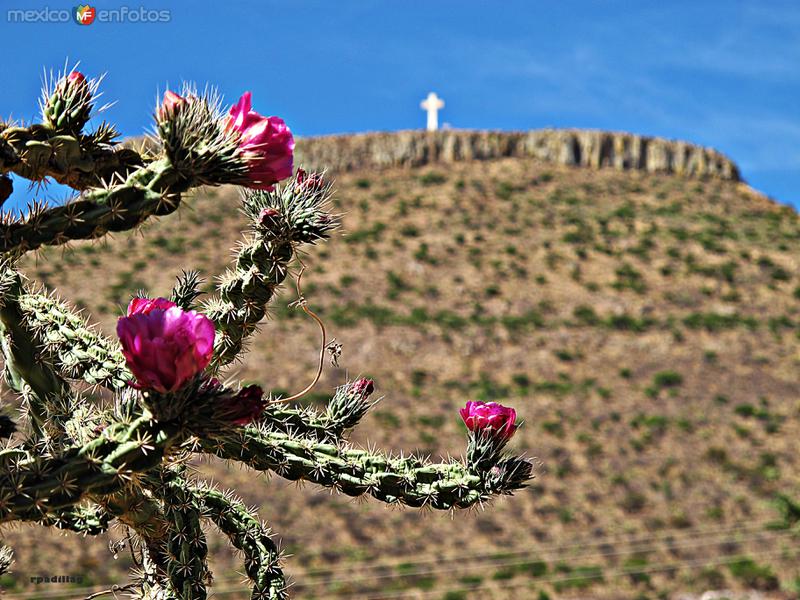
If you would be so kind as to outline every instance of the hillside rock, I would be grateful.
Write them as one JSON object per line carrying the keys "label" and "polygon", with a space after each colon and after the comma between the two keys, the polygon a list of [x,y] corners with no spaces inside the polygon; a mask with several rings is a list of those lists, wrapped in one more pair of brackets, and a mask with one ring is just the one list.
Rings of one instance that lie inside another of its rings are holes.
{"label": "hillside rock", "polygon": [[482,160],[509,157],[531,157],[554,164],[623,170],[638,170],[655,173],[672,173],[692,177],[740,181],[739,169],[733,161],[715,150],[684,142],[631,134],[595,130],[546,129],[526,132],[451,130],[429,132],[418,130],[314,137],[299,139],[297,147],[298,163],[308,168],[344,171],[374,167],[417,167],[425,165],[478,159]]}

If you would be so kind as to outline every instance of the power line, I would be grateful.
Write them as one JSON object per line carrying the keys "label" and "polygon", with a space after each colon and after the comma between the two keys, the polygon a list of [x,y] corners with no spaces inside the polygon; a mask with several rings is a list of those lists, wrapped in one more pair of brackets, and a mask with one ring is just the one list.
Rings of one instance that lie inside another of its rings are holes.
{"label": "power line", "polygon": [[[796,535],[794,531],[767,532],[763,530],[763,523],[746,527],[727,527],[705,530],[683,531],[683,535],[665,534],[661,536],[642,536],[637,538],[613,539],[618,544],[630,544],[635,547],[623,550],[569,555],[565,550],[603,546],[611,543],[611,538],[589,540],[570,544],[555,544],[534,549],[516,550],[511,552],[470,554],[443,558],[430,558],[418,561],[400,561],[375,565],[353,566],[332,570],[325,570],[298,574],[304,581],[298,584],[299,588],[326,586],[342,583],[355,583],[385,579],[397,579],[448,572],[452,572],[455,568],[406,571],[399,573],[381,574],[353,579],[323,579],[312,581],[316,577],[338,573],[389,568],[399,565],[415,565],[456,561],[466,563],[485,560],[477,565],[461,565],[457,570],[468,571],[476,566],[498,568],[524,565],[531,561],[508,561],[512,556],[518,558],[527,557],[552,561],[564,557],[575,559],[600,558],[630,554],[654,552],[664,548],[646,544],[660,541],[669,543],[667,550],[731,543],[746,543],[752,541],[771,541]],[[65,592],[53,590],[42,592],[26,592],[5,596],[10,600],[23,600],[29,598],[63,598]],[[236,583],[238,587],[231,591],[241,590],[241,579],[216,580],[223,585]],[[72,589],[69,593],[98,591],[97,586],[78,589]],[[222,592],[225,588],[221,589],[214,587],[215,594]],[[755,533],[744,538],[734,536]],[[485,559],[492,561],[487,565]],[[312,578],[310,583],[304,582]]]}
{"label": "power line", "polygon": [[[584,581],[588,579],[600,579],[622,577],[629,575],[643,575],[665,571],[697,567],[720,566],[733,563],[750,558],[746,553],[738,555],[729,555],[724,558],[713,560],[702,559],[691,561],[679,561],[641,567],[623,568],[605,572],[601,572],[598,576],[585,573],[578,575],[553,575],[540,577],[522,583],[493,586],[481,585],[457,588],[438,589],[434,591],[424,592],[416,590],[412,592],[406,591],[385,595],[376,596],[370,595],[368,600],[389,600],[414,597],[441,597],[442,593],[452,592],[470,592],[513,589],[528,587],[532,584],[550,583],[555,584],[573,581]],[[241,587],[215,588],[213,590],[216,596],[238,593],[249,593],[250,589]],[[342,598],[353,597],[364,598],[364,592],[326,592]],[[777,551],[761,555],[761,558],[767,559],[779,556],[784,553]]]}
{"label": "power line", "polygon": [[[439,569],[432,569],[373,575],[348,579],[340,579],[313,581],[309,584],[298,582],[298,588],[312,588],[324,586],[330,586],[342,583],[360,583],[378,580],[426,576],[457,571],[469,571],[473,565],[465,565]],[[770,535],[764,534],[743,539],[727,538],[716,541],[707,541],[683,544],[678,546],[671,546],[675,549],[682,549],[735,542],[744,543],[748,541],[774,541],[782,538],[793,537],[793,532],[786,531]],[[499,568],[529,565],[532,559],[546,559],[550,561],[557,560],[560,555],[544,555],[534,552],[527,556],[528,560],[483,562],[478,565],[482,568],[488,567]],[[595,559],[622,556],[632,554],[643,553],[643,550],[626,550],[611,552],[598,552],[568,557],[574,559]]]}
{"label": "power line", "polygon": [[[460,588],[440,589],[431,592],[407,591],[390,594],[384,594],[376,596],[368,596],[369,600],[391,600],[412,597],[427,597],[438,596],[449,591],[460,591],[467,592],[499,589],[503,590],[524,587],[528,587],[532,584],[550,583],[554,584],[591,579],[602,579],[633,575],[642,575],[664,571],[701,567],[722,566],[751,558],[747,555],[735,555],[716,560],[682,561],[662,564],[639,568],[623,568],[608,572],[602,572],[598,575],[586,574],[567,576],[554,576],[542,577],[523,583],[501,585],[497,586],[483,585],[469,586]],[[783,552],[773,552],[761,555],[761,558],[770,558],[780,556]],[[347,594],[352,597],[355,593]],[[363,594],[358,596],[364,598]]]}
{"label": "power line", "polygon": [[[365,596],[363,592],[325,592],[341,598],[353,597],[364,598],[371,600],[390,600],[414,597],[440,597],[444,593],[451,591],[470,592],[515,589],[536,584],[550,583],[554,584],[591,579],[598,579],[615,578],[624,576],[641,575],[665,571],[699,567],[722,566],[750,558],[750,555],[730,555],[723,558],[712,560],[680,561],[664,563],[638,568],[621,568],[610,571],[603,571],[598,575],[587,574],[573,575],[553,575],[545,577],[540,577],[521,583],[513,584],[468,586],[459,588],[449,588],[426,592],[416,590],[412,592],[406,591],[391,594],[369,595]],[[237,587],[228,588],[214,588],[214,595],[226,595],[234,593],[241,593],[246,594],[250,592],[249,588]],[[780,556],[784,553],[777,551],[761,555],[762,560]]]}
{"label": "power line", "polygon": [[303,577],[315,577],[338,572],[349,571],[355,568],[366,570],[390,568],[400,565],[420,564],[459,561],[474,559],[496,558],[501,553],[503,558],[518,554],[527,554],[533,552],[547,552],[599,546],[610,544],[616,545],[629,544],[638,545],[653,542],[668,542],[687,538],[761,531],[773,521],[767,521],[753,525],[748,521],[741,521],[727,526],[716,528],[685,530],[678,530],[678,533],[664,533],[660,535],[630,536],[626,537],[618,536],[608,536],[587,539],[567,544],[550,544],[538,546],[534,549],[530,547],[511,549],[503,552],[464,554],[455,555],[447,557],[437,556],[430,556],[413,560],[405,560],[401,559],[374,564],[368,564],[363,566],[353,565],[327,569],[310,570],[303,573]]}

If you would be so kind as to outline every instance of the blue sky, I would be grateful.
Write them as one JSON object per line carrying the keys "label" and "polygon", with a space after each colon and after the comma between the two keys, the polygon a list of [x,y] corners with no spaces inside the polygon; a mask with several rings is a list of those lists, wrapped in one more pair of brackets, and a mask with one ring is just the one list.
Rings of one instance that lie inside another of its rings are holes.
{"label": "blue sky", "polygon": [[733,157],[749,184],[782,202],[800,206],[800,3],[794,1],[719,2],[577,1],[364,0],[284,1],[95,2],[97,10],[126,7],[171,11],[168,23],[10,23],[7,8],[71,9],[76,3],[51,0],[14,0],[3,3],[0,25],[5,46],[16,50],[3,66],[0,116],[34,120],[43,68],[61,68],[67,58],[89,76],[107,72],[103,98],[117,103],[104,114],[127,136],[148,130],[157,91],[186,80],[217,85],[230,103],[244,90],[252,90],[257,111],[283,116],[297,135],[406,129],[425,126],[419,101],[433,89],[447,102],[439,118],[457,128],[530,129],[548,126],[601,128],[678,138],[713,147]]}

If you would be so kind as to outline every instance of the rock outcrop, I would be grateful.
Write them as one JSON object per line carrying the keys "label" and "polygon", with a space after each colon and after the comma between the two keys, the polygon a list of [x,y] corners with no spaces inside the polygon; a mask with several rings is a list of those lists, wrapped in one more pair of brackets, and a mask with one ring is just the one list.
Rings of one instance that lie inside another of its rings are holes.
{"label": "rock outcrop", "polygon": [[740,181],[739,169],[733,161],[715,150],[681,141],[674,141],[661,138],[593,130],[546,129],[527,132],[448,130],[429,132],[418,130],[299,138],[297,146],[297,164],[313,169],[327,168],[333,171],[346,171],[362,168],[405,166],[410,167],[467,160],[481,160],[508,157],[531,157],[553,164],[624,170],[639,170],[655,173],[673,173],[689,177],[712,178]]}

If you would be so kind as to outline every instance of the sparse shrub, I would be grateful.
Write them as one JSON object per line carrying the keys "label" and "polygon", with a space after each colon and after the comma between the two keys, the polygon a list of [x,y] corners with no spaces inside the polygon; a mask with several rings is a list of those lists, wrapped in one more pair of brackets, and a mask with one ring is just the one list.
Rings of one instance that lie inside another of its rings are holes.
{"label": "sparse shrub", "polygon": [[408,224],[410,225],[404,225],[400,230],[401,235],[405,237],[419,237],[420,233],[418,227]]}
{"label": "sparse shrub", "polygon": [[598,583],[604,580],[603,572],[601,566],[577,566],[573,567],[563,564],[555,566],[555,571],[566,575],[561,579],[556,579],[553,585],[556,591],[560,592],[570,589],[584,589]]}
{"label": "sparse shrub", "polygon": [[443,173],[436,171],[429,171],[420,176],[420,183],[425,186],[439,185],[445,183],[447,180],[447,176]]}
{"label": "sparse shrub", "polygon": [[683,319],[684,325],[691,329],[705,329],[712,332],[743,326],[749,329],[754,329],[758,326],[758,322],[755,318],[747,316],[743,316],[737,313],[732,314],[710,313],[700,313],[696,312],[689,315]]}
{"label": "sparse shrub", "polygon": [[645,331],[653,325],[654,321],[646,316],[639,319],[627,314],[619,314],[608,317],[605,322],[606,326],[613,329],[630,331],[635,332],[640,332]]}
{"label": "sparse shrub", "polygon": [[647,290],[647,286],[642,275],[634,267],[628,263],[623,263],[615,272],[617,279],[611,286],[618,290],[630,289],[637,293],[642,294]]}
{"label": "sparse shrub", "polygon": [[679,386],[683,384],[683,376],[677,372],[667,370],[669,371],[662,371],[655,374],[653,378],[653,385],[660,389]]}
{"label": "sparse shrub", "polygon": [[624,496],[620,504],[621,508],[627,512],[632,513],[637,513],[644,509],[647,503],[646,497],[642,493],[632,490],[628,490]]}
{"label": "sparse shrub", "polygon": [[741,558],[729,564],[728,567],[733,576],[742,581],[743,584],[749,587],[764,591],[773,591],[780,588],[780,581],[775,575],[770,567],[766,565],[760,565],[750,558]]}
{"label": "sparse shrub", "polygon": [[385,223],[377,222],[370,227],[349,232],[344,238],[345,243],[354,244],[369,241],[380,241],[381,235],[386,228]]}
{"label": "sparse shrub", "polygon": [[575,308],[573,312],[574,317],[581,323],[585,325],[596,325],[600,323],[600,319],[592,307],[585,305],[580,305]]}
{"label": "sparse shrub", "polygon": [[542,428],[548,433],[560,438],[564,438],[564,431],[563,424],[559,421],[542,421]]}
{"label": "sparse shrub", "polygon": [[400,275],[392,271],[387,271],[387,280],[389,287],[387,294],[387,297],[392,300],[397,298],[401,292],[410,290],[411,288]]}

